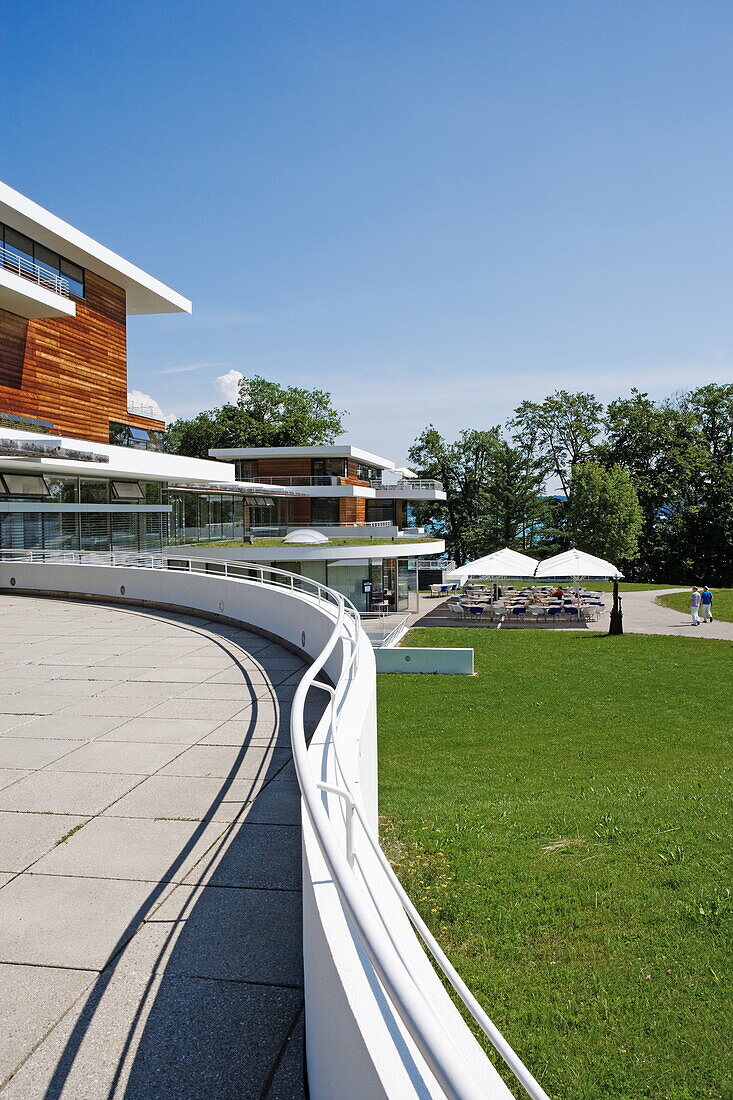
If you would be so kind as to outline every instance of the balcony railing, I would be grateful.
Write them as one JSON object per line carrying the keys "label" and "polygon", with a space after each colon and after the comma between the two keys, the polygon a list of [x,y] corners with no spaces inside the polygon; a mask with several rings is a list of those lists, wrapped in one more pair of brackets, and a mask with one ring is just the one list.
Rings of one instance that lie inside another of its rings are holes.
{"label": "balcony railing", "polygon": [[67,298],[70,296],[69,281],[60,275],[27,259],[15,251],[0,244],[0,266],[48,290]]}
{"label": "balcony railing", "polygon": [[443,484],[437,480],[425,479],[421,480],[417,479],[405,479],[394,483],[386,483],[380,480],[373,480],[369,483],[373,489],[380,490],[390,490],[394,489],[402,491],[423,491],[427,490],[438,491],[443,491]]}
{"label": "balcony railing", "polygon": [[151,419],[160,419],[159,410],[153,406],[128,402],[127,407],[128,414]]}
{"label": "balcony railing", "polygon": [[241,479],[258,483],[292,487],[299,486],[338,486],[342,479],[334,475],[314,476],[303,475],[281,476],[261,476],[257,475],[250,478]]}

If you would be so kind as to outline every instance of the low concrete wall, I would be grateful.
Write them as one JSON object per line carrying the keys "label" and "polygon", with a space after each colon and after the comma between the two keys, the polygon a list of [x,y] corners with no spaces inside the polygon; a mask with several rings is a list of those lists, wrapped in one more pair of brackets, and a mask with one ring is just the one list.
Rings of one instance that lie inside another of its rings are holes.
{"label": "low concrete wall", "polygon": [[377,648],[375,652],[377,673],[461,674],[466,675],[474,675],[474,650],[470,648],[445,648],[398,647],[394,648]]}

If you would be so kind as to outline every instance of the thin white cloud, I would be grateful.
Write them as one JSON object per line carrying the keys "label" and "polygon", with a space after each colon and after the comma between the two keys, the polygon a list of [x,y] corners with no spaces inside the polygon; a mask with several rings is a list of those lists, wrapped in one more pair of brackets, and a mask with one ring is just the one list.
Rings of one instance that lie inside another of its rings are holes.
{"label": "thin white cloud", "polygon": [[218,363],[204,362],[170,367],[154,372],[155,376],[166,375],[173,375],[194,372],[206,369],[220,368],[227,365],[224,363]]}
{"label": "thin white cloud", "polygon": [[166,425],[174,423],[177,419],[176,415],[162,410],[157,400],[150,395],[136,389],[127,392],[128,411],[141,416],[146,416],[164,421]]}
{"label": "thin white cloud", "polygon": [[244,376],[241,372],[234,369],[231,369],[224,374],[217,377],[215,383],[217,388],[220,393],[228,402],[236,403],[240,397],[239,384]]}

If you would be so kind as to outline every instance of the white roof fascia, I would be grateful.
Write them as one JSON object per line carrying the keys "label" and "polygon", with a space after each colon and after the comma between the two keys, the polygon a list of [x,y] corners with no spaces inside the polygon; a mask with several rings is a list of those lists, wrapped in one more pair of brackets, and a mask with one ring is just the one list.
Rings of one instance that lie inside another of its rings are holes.
{"label": "white roof fascia", "polygon": [[128,315],[182,312],[190,314],[192,307],[190,301],[172,289],[105,247],[4,183],[0,182],[0,220],[71,261],[124,289],[126,293]]}
{"label": "white roof fascia", "polygon": [[213,457],[228,459],[236,459],[316,457],[349,457],[378,468],[391,471],[396,469],[395,463],[357,447],[350,445],[317,445],[319,446],[232,448],[211,448],[208,453]]}
{"label": "white roof fascia", "polygon": [[[214,461],[98,443],[50,434],[27,432],[3,427],[0,431],[0,439],[32,442],[87,452],[91,455],[107,456],[108,462],[78,461],[65,459],[12,457],[13,469],[43,470],[48,473],[114,477],[126,477],[163,481],[191,481],[236,484],[234,465]],[[256,490],[259,495],[273,495],[272,487],[258,484]],[[0,467],[5,458],[0,455]]]}
{"label": "white roof fascia", "polygon": [[[331,559],[345,563],[349,559],[380,560],[394,558],[433,556],[444,553],[445,541],[437,540],[425,543],[379,543],[375,539],[375,545],[349,547],[339,546],[296,544],[275,547],[262,547],[247,545],[234,548],[212,548],[202,544],[196,545],[196,556],[203,559],[266,563],[276,563],[286,561],[325,561],[330,564]],[[179,553],[185,552],[186,547],[169,547]]]}

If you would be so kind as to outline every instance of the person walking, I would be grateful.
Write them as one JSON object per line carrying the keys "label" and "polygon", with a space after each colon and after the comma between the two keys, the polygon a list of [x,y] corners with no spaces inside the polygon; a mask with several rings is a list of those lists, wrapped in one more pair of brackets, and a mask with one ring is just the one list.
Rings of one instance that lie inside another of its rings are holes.
{"label": "person walking", "polygon": [[712,611],[713,595],[707,586],[704,586],[701,595],[701,610],[702,622],[704,623],[713,621]]}
{"label": "person walking", "polygon": [[695,626],[699,625],[699,611],[701,600],[701,596],[697,587],[693,587],[691,592],[690,601],[690,608],[692,619],[692,625]]}

